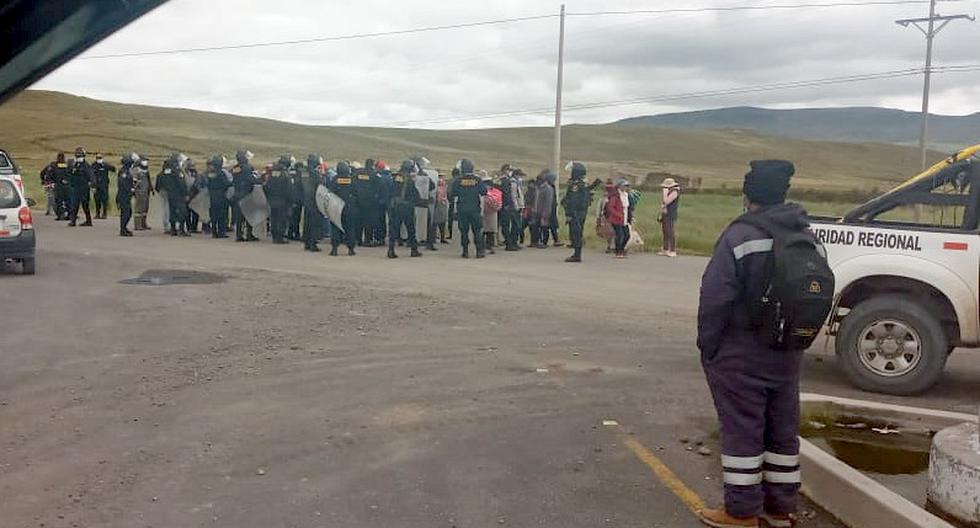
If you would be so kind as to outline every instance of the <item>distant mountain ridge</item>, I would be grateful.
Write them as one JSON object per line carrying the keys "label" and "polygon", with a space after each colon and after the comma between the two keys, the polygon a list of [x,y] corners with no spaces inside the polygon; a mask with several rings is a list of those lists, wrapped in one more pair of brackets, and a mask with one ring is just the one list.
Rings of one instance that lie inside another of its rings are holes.
{"label": "distant mountain ridge", "polygon": [[[877,107],[815,108],[799,109],[770,109],[755,107],[730,107],[717,109],[626,118],[616,123],[623,124],[682,129],[749,129],[765,135],[814,140],[851,141],[905,144],[917,144],[919,136],[920,113]],[[929,139],[931,147],[943,150],[952,150],[980,142],[980,113],[963,116],[931,115],[929,121]]]}

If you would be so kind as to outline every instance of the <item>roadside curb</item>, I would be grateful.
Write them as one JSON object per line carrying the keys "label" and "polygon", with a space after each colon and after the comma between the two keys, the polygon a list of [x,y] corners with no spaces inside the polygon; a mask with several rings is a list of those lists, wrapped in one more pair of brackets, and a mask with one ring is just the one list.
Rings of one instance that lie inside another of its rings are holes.
{"label": "roadside curb", "polygon": [[[953,528],[953,526],[844,463],[805,439],[801,438],[800,455],[803,474],[802,493],[850,527],[855,528]],[[947,426],[973,421],[976,417],[966,414],[910,407],[804,393],[800,395],[804,416],[808,408],[815,410],[850,410],[914,421],[927,420]]]}

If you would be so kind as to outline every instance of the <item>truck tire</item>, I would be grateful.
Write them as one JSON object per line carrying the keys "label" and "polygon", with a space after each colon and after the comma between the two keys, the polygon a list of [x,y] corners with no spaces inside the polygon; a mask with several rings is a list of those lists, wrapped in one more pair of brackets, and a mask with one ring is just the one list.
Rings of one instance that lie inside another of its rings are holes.
{"label": "truck tire", "polygon": [[929,389],[941,379],[948,355],[948,339],[938,319],[919,301],[903,295],[884,295],[871,298],[855,306],[841,322],[835,345],[838,364],[850,381],[862,390],[897,395],[914,395]]}
{"label": "truck tire", "polygon": [[36,263],[35,258],[26,258],[22,259],[22,273],[25,275],[34,275]]}

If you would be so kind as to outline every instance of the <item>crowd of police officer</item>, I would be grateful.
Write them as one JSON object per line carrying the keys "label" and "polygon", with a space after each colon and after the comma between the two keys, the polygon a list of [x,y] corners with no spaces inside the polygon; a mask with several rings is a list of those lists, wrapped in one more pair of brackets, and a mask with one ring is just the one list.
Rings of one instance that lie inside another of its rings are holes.
{"label": "crowd of police officer", "polygon": [[[428,250],[436,251],[437,223],[432,220],[433,205],[438,195],[448,203],[448,225],[451,238],[453,221],[457,222],[463,258],[469,258],[471,241],[475,258],[483,258],[496,242],[494,237],[484,235],[489,192],[496,188],[500,203],[494,201],[503,242],[508,250],[520,250],[526,229],[531,229],[531,247],[541,247],[541,231],[554,230],[558,200],[554,200],[544,222],[536,222],[524,195],[534,196],[543,185],[554,189],[555,174],[545,169],[535,181],[524,183],[522,171],[504,165],[494,178],[476,169],[471,159],[460,159],[445,190],[439,195],[424,156],[406,158],[394,172],[385,162],[368,159],[363,165],[343,160],[330,167],[319,154],[310,154],[303,162],[286,153],[260,171],[252,165],[253,155],[247,150],[238,151],[232,163],[219,153],[207,160],[203,172],[189,156],[176,152],[165,159],[155,177],[150,174],[149,159],[134,152],[122,156],[118,168],[97,154],[91,164],[84,148],[78,147],[70,160],[62,153],[41,171],[41,179],[48,196],[48,211],[70,226],[92,226],[90,203],[94,193],[95,219],[106,219],[109,200],[110,173],[116,173],[115,202],[120,213],[119,236],[133,237],[129,222],[137,232],[151,229],[147,221],[151,195],[161,195],[166,234],[177,237],[203,232],[214,238],[229,238],[233,231],[235,242],[256,242],[255,227],[249,221],[246,198],[260,185],[268,205],[267,230],[274,244],[302,241],[306,251],[320,252],[319,243],[329,237],[332,256],[344,245],[348,255],[354,255],[357,247],[387,246],[387,257],[397,259],[396,246],[408,246],[412,257],[420,257],[419,238],[423,239]],[[584,223],[596,184],[585,184],[585,164],[573,163],[567,191],[561,202],[567,220],[573,253],[566,261],[580,263]],[[316,196],[321,185],[344,203],[337,217],[331,219]],[[426,233],[416,233],[416,213],[420,207],[427,212]],[[206,206],[210,220],[204,223],[198,214]],[[86,218],[78,223],[80,211]],[[445,226],[440,228],[444,242]],[[199,196],[206,189],[208,197]]]}

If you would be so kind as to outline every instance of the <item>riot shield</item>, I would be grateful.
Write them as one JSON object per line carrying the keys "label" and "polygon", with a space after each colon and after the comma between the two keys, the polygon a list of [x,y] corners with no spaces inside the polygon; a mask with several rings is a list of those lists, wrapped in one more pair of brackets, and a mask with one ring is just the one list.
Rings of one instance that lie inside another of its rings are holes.
{"label": "riot shield", "polygon": [[262,185],[254,185],[252,192],[240,199],[238,203],[240,209],[244,217],[253,228],[257,228],[262,225],[269,218],[270,208]]}
{"label": "riot shield", "polygon": [[210,216],[210,201],[209,190],[206,188],[202,188],[197,194],[188,204],[189,208],[199,215],[201,222],[208,223],[211,221]]}
{"label": "riot shield", "polygon": [[330,220],[330,222],[343,231],[342,216],[346,204],[343,199],[331,192],[325,185],[318,185],[315,198],[317,206],[322,215]]}

